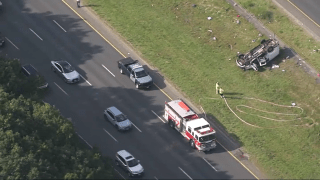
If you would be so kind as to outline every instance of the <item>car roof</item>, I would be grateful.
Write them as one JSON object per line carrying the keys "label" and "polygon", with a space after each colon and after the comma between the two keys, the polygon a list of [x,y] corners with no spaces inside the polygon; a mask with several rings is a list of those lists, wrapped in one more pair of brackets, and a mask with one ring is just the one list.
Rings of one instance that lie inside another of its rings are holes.
{"label": "car roof", "polygon": [[61,65],[61,66],[70,65],[67,61],[57,61],[55,62]]}
{"label": "car roof", "polygon": [[127,160],[134,159],[134,158],[128,151],[124,150],[121,150],[117,152],[120,156]]}
{"label": "car roof", "polygon": [[130,57],[125,58],[120,60],[123,64],[126,64],[134,62],[134,60]]}
{"label": "car roof", "polygon": [[28,64],[21,67],[30,75],[34,75],[39,76],[39,75],[38,71],[30,64]]}
{"label": "car roof", "polygon": [[113,107],[109,107],[108,110],[110,111],[116,116],[120,114],[123,114],[121,111],[116,108],[117,107],[111,106]]}
{"label": "car roof", "polygon": [[129,66],[133,69],[143,68],[142,65],[138,64],[140,63],[134,63],[136,64],[132,64]]}

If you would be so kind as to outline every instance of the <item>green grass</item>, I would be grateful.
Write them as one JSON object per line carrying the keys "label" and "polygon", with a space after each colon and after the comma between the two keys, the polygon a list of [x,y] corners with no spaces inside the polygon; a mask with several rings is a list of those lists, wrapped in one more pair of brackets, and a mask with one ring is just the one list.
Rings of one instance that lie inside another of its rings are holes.
{"label": "green grass", "polygon": [[[237,0],[238,3],[249,11],[253,14],[280,38],[284,41],[291,47],[300,55],[311,65],[318,71],[320,71],[320,60],[319,62],[320,54],[320,43],[315,40],[308,34],[298,25],[294,23],[287,17],[285,13],[278,8],[272,1],[268,0]],[[268,15],[266,18],[266,14],[271,14],[270,19]]]}
{"label": "green grass", "polygon": [[[201,104],[208,114],[214,115],[221,124],[240,141],[242,145],[250,155],[250,159],[254,161],[272,178],[320,178],[320,172],[318,168],[320,164],[320,143],[319,139],[320,129],[318,125],[319,119],[317,115],[320,111],[319,106],[319,85],[292,61],[281,62],[280,69],[268,70],[261,72],[248,71],[244,72],[236,66],[235,61],[237,52],[245,52],[259,43],[262,38],[252,25],[242,18],[240,24],[235,23],[237,14],[233,8],[223,0],[164,0],[160,1],[122,0],[86,0],[88,4],[96,4],[92,8],[134,46],[150,64],[156,67],[188,97],[196,104],[200,105],[199,98],[203,98]],[[298,45],[293,46],[297,52],[301,51],[312,57],[306,59],[316,67],[320,67],[316,60],[310,59],[319,55],[315,53],[310,53],[306,49],[313,47],[314,40],[301,40],[296,36],[285,34],[290,31],[295,34],[304,32],[289,22],[284,15],[278,15],[275,6],[261,0],[262,1],[240,1],[248,7],[260,9],[263,14],[264,21],[271,21],[270,26],[279,21],[284,21],[282,31],[288,39],[282,38]],[[215,93],[215,84],[219,80],[227,96],[252,97],[287,106],[294,102],[303,108],[303,112],[293,108],[280,107],[248,99],[227,99],[230,106],[239,116],[247,122],[265,128],[256,128],[248,126],[235,117],[225,104],[222,99],[212,100],[204,98],[218,97]],[[268,111],[298,115],[292,116],[280,114],[272,114],[250,109],[240,105],[245,105]],[[296,120],[287,122],[277,122],[263,118],[259,116],[275,119]],[[272,9],[273,13],[266,12],[265,7]],[[242,113],[236,110],[237,106],[241,110],[250,114]],[[239,95],[228,95],[226,93],[239,93]],[[280,55],[279,60],[283,59],[285,55]],[[208,16],[212,16],[212,20],[207,20]],[[196,4],[195,9],[191,4]],[[212,34],[207,30],[212,29]],[[211,39],[216,36],[216,41]],[[257,41],[252,43],[253,38]]]}

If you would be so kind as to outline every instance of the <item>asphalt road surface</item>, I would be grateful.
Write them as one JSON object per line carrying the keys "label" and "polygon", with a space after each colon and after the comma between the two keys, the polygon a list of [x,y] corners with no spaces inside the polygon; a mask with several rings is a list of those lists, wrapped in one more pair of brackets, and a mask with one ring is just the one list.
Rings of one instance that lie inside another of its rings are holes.
{"label": "asphalt road surface", "polygon": [[297,21],[299,25],[307,30],[313,37],[319,41],[320,41],[320,10],[319,12],[320,6],[320,1],[318,0],[275,0],[273,1],[282,8],[292,17]]}
{"label": "asphalt road surface", "polygon": [[294,4],[301,10],[306,14],[318,24],[320,24],[320,10],[319,12],[320,6],[320,1],[318,0],[309,0],[305,1],[299,0],[289,0]]}
{"label": "asphalt road surface", "polygon": [[[6,46],[0,50],[1,55],[20,59],[21,64],[32,64],[45,78],[49,84],[50,89],[45,101],[58,108],[63,116],[70,119],[74,123],[77,133],[91,146],[98,146],[104,155],[114,158],[115,153],[122,149],[126,149],[139,159],[145,170],[143,178],[150,179],[254,179],[254,176],[225,151],[220,145],[213,151],[209,153],[198,152],[190,148],[186,140],[176,131],[170,128],[160,119],[164,113],[164,102],[170,99],[154,86],[149,90],[136,90],[130,79],[120,73],[115,62],[123,57],[120,53],[104,40],[99,35],[60,0],[30,0],[26,1],[20,0],[2,0],[3,4],[0,21],[0,30],[6,38]],[[50,64],[51,60],[68,60],[83,77],[79,84],[67,84],[50,70]],[[135,125],[131,131],[123,133],[119,132],[103,118],[103,110],[111,106],[115,106],[125,113]],[[129,178],[124,171],[116,167],[117,171],[125,178]]]}

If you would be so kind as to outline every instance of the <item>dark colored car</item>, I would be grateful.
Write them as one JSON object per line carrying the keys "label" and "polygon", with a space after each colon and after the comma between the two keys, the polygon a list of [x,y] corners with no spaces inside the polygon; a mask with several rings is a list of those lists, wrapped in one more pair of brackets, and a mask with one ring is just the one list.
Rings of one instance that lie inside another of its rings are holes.
{"label": "dark colored car", "polygon": [[26,64],[28,65],[25,65],[21,67],[21,71],[26,77],[31,78],[35,78],[37,79],[39,84],[38,88],[41,89],[46,88],[48,87],[48,83],[44,80],[43,76],[41,76],[37,70],[30,64]]}
{"label": "dark colored car", "polygon": [[122,59],[118,61],[118,67],[120,71],[121,74],[126,74],[135,85],[135,86],[137,89],[142,88],[149,88],[152,86],[153,82],[152,78],[151,77],[145,70],[142,65],[138,63],[139,62],[134,60],[130,57],[124,59]]}

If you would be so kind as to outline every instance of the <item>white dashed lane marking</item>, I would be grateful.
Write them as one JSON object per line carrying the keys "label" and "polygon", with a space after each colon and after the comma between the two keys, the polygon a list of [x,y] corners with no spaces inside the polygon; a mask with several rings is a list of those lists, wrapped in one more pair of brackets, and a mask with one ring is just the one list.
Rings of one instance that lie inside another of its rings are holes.
{"label": "white dashed lane marking", "polygon": [[213,167],[215,166],[212,166],[204,157],[203,159],[204,161],[216,171],[218,171]]}
{"label": "white dashed lane marking", "polygon": [[118,142],[108,131],[103,128],[104,131],[112,138],[117,142]]}
{"label": "white dashed lane marking", "polygon": [[115,171],[125,180],[126,180],[124,177],[119,171],[114,168]]}
{"label": "white dashed lane marking", "polygon": [[132,122],[131,121],[132,124],[138,131],[143,132]]}
{"label": "white dashed lane marking", "polygon": [[151,110],[153,114],[155,114],[163,123],[167,123],[159,116],[152,110]]}
{"label": "white dashed lane marking", "polygon": [[115,77],[115,75],[108,69],[102,64],[103,68],[105,68],[111,75]]}
{"label": "white dashed lane marking", "polygon": [[54,82],[55,85],[63,92],[68,96],[69,96],[61,87]]}
{"label": "white dashed lane marking", "polygon": [[36,33],[30,28],[28,29],[35,34],[42,42],[44,40]]}
{"label": "white dashed lane marking", "polygon": [[177,167],[191,180],[194,180],[183,170],[181,169],[183,168]]}
{"label": "white dashed lane marking", "polygon": [[93,85],[88,81],[80,74],[79,74],[83,80],[84,79],[91,87]]}
{"label": "white dashed lane marking", "polygon": [[20,50],[17,46],[6,37],[4,38],[13,45],[16,49]]}
{"label": "white dashed lane marking", "polygon": [[65,32],[68,32],[54,20],[52,21],[57,25]]}
{"label": "white dashed lane marking", "polygon": [[77,133],[76,133],[88,146],[92,149],[94,148],[83,138]]}

